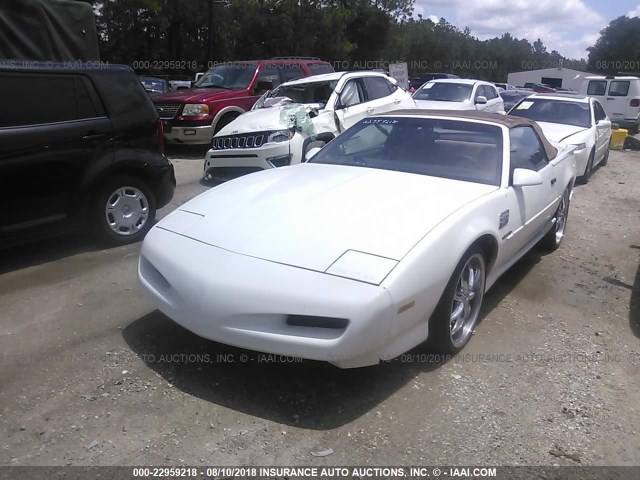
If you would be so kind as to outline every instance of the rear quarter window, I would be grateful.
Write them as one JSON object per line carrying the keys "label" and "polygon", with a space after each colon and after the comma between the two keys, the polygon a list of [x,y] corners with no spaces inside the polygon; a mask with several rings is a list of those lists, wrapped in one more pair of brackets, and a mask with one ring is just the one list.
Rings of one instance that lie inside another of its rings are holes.
{"label": "rear quarter window", "polygon": [[368,99],[371,100],[382,98],[390,95],[392,92],[390,89],[389,84],[384,78],[378,77],[365,77],[364,80],[365,84],[368,94]]}
{"label": "rear quarter window", "polygon": [[609,91],[608,96],[627,96],[629,92],[630,85],[630,81],[615,81],[615,80],[610,83],[609,87]]}

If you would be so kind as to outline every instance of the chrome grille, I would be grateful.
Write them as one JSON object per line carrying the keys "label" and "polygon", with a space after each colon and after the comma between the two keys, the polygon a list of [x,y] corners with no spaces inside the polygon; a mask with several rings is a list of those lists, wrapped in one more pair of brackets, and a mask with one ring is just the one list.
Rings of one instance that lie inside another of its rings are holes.
{"label": "chrome grille", "polygon": [[215,150],[220,150],[244,148],[258,148],[267,143],[269,136],[271,132],[258,132],[254,133],[227,136],[215,137],[212,142],[212,148]]}
{"label": "chrome grille", "polygon": [[181,104],[155,104],[156,111],[161,119],[173,119],[175,116]]}

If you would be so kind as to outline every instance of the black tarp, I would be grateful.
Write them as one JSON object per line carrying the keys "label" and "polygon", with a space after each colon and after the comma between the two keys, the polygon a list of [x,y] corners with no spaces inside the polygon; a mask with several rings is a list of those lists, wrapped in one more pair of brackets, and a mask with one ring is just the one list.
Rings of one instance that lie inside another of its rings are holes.
{"label": "black tarp", "polygon": [[99,61],[98,42],[93,7],[86,3],[68,0],[0,0],[0,59],[55,61],[61,62],[72,61]]}

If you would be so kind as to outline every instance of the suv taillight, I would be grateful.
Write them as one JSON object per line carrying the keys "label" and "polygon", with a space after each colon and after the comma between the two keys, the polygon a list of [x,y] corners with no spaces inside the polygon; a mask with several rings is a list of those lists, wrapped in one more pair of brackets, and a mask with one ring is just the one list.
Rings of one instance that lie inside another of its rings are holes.
{"label": "suv taillight", "polygon": [[164,131],[162,120],[158,118],[156,122],[156,126],[159,144],[160,151],[163,155],[165,152]]}
{"label": "suv taillight", "polygon": [[631,107],[640,107],[640,98],[633,98],[635,99],[631,99],[630,104]]}

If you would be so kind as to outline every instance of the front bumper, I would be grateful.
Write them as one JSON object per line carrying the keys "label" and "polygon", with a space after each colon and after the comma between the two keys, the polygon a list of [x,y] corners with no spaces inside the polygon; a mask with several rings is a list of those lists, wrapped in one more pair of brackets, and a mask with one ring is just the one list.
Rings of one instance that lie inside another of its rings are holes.
{"label": "front bumper", "polygon": [[237,169],[252,169],[257,171],[266,169],[275,168],[275,164],[269,159],[284,158],[289,155],[289,164],[298,163],[300,159],[294,159],[291,150],[290,142],[282,142],[266,144],[259,148],[254,148],[219,150],[210,149],[207,153],[205,158],[204,169],[205,174],[213,174],[216,170]]}
{"label": "front bumper", "polygon": [[171,121],[165,121],[165,139],[168,143],[189,144],[210,144],[214,134],[214,129],[211,125],[187,127],[185,126],[169,126]]}
{"label": "front bumper", "polygon": [[[143,291],[155,306],[177,323],[200,336],[223,343],[262,352],[330,362],[343,368],[358,367],[376,364],[382,356],[394,316],[393,301],[385,288],[238,254],[199,242],[155,226],[144,239],[138,267],[138,276]],[[346,326],[328,327],[289,325],[287,321],[290,315],[346,320]]]}
{"label": "front bumper", "polygon": [[576,167],[576,176],[579,177],[583,176],[585,173],[591,151],[591,148],[586,147],[578,151],[573,154],[575,159]]}

